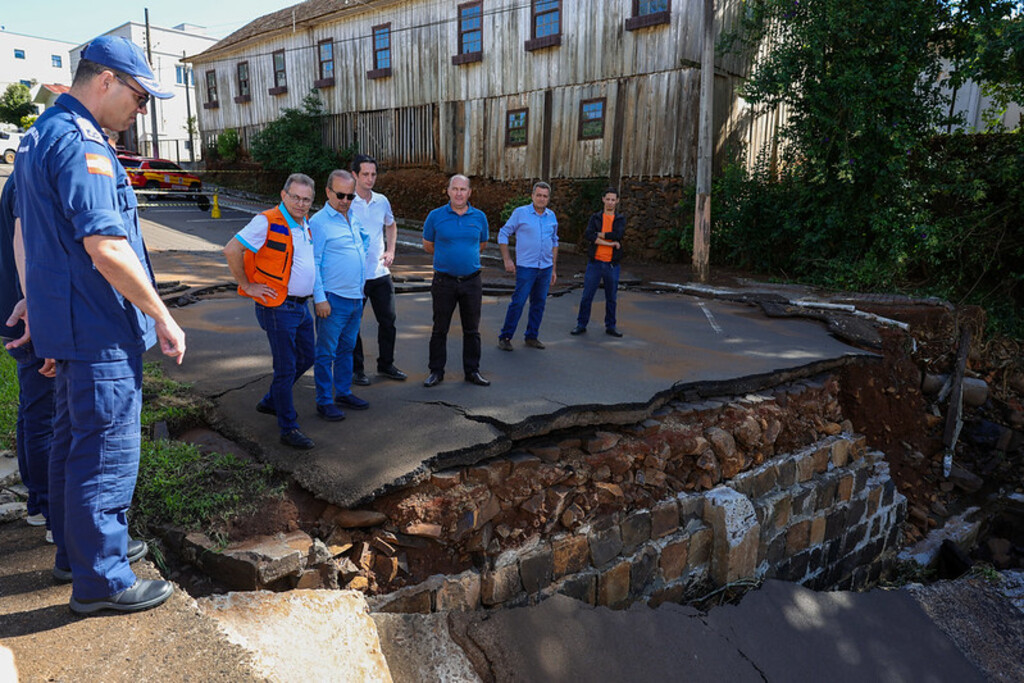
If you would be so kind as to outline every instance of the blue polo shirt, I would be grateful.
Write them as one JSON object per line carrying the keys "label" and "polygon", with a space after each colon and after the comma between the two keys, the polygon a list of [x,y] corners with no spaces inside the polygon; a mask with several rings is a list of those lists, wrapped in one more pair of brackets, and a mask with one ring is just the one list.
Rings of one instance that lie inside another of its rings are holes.
{"label": "blue polo shirt", "polygon": [[137,203],[129,179],[90,112],[73,96],[63,93],[27,132],[19,149],[14,174],[18,187],[16,214],[21,218],[26,254],[26,289],[35,352],[41,357],[79,361],[117,360],[141,354],[156,341],[153,321],[113,288],[94,267],[82,241],[87,237],[97,235],[124,237],[139,259],[151,283],[153,278],[137,215]]}
{"label": "blue polo shirt", "polygon": [[14,327],[7,327],[6,321],[14,307],[22,297],[21,289],[16,268],[13,246],[15,215],[14,210],[16,191],[16,182],[11,175],[4,185],[0,201],[0,337],[17,338],[23,334],[24,324],[19,321]]}
{"label": "blue polo shirt", "polygon": [[499,230],[498,244],[509,244],[510,235],[516,235],[516,266],[531,268],[548,268],[553,266],[553,249],[558,246],[557,221],[554,212],[547,208],[539,215],[531,203],[525,206],[518,207],[513,211],[505,225]]}
{"label": "blue polo shirt", "polygon": [[434,270],[452,276],[459,277],[471,274],[480,269],[480,244],[489,241],[489,228],[487,218],[483,212],[469,205],[462,216],[452,210],[449,203],[430,212],[424,224],[423,239],[434,243]]}
{"label": "blue polo shirt", "polygon": [[321,303],[327,300],[326,293],[331,293],[344,298],[362,300],[365,280],[366,255],[370,244],[370,237],[350,209],[347,218],[328,204],[308,220],[312,234],[315,269],[314,302]]}

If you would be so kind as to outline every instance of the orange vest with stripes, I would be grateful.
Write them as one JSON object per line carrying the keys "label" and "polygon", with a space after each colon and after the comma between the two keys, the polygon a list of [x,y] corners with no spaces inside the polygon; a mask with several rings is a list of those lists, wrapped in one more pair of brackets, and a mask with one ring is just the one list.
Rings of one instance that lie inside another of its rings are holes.
{"label": "orange vest with stripes", "polygon": [[[260,213],[268,219],[267,237],[263,246],[255,253],[248,250],[244,251],[244,267],[246,275],[250,282],[263,284],[272,288],[275,292],[274,297],[256,301],[267,307],[277,307],[286,300],[294,252],[293,240],[289,224],[278,206]],[[238,293],[244,296],[249,296],[239,286]]]}

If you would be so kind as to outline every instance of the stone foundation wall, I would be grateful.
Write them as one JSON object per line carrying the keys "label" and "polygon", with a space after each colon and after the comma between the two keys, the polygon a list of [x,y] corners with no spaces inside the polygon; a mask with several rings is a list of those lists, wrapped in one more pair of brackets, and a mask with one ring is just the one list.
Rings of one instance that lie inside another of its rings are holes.
{"label": "stone foundation wall", "polygon": [[877,581],[898,550],[907,501],[896,491],[881,453],[865,453],[864,438],[843,434],[745,472],[726,484],[703,493],[679,493],[648,508],[609,514],[574,531],[544,539],[536,537],[524,546],[501,554],[489,566],[452,576],[435,576],[424,583],[371,599],[371,605],[379,611],[423,612],[521,605],[558,592],[592,604],[620,608],[641,600],[652,605],[698,597],[712,588],[744,579],[779,578],[818,588],[860,588]]}

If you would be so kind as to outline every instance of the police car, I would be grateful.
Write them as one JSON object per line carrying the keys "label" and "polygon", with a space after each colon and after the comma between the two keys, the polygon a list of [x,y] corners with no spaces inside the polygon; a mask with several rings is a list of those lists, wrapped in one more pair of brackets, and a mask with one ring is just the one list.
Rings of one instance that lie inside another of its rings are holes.
{"label": "police car", "polygon": [[187,172],[175,163],[165,159],[140,157],[124,154],[119,154],[118,159],[124,167],[134,188],[142,188],[154,190],[164,190],[198,192],[203,188],[200,178]]}

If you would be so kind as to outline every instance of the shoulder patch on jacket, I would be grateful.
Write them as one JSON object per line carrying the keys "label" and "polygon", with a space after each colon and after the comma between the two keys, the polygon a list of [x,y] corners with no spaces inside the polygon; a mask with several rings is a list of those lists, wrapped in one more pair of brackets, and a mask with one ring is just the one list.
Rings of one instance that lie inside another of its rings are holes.
{"label": "shoulder patch on jacket", "polygon": [[91,141],[96,142],[105,146],[109,144],[100,131],[96,129],[95,125],[84,117],[79,116],[75,118],[76,125],[81,132],[84,138]]}
{"label": "shoulder patch on jacket", "polygon": [[106,155],[98,154],[86,153],[85,158],[88,171],[91,174],[104,175],[113,178],[114,176],[112,164],[110,160]]}

